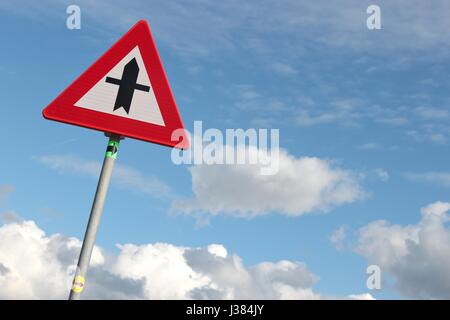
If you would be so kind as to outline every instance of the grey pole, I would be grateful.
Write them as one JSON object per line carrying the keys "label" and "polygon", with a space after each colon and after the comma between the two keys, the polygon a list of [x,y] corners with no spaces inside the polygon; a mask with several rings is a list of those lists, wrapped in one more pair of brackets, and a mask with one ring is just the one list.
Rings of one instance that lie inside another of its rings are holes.
{"label": "grey pole", "polygon": [[69,300],[79,300],[82,292],[85,286],[85,279],[95,242],[96,236],[103,210],[104,205],[108,190],[115,161],[116,158],[121,137],[114,135],[106,135],[109,136],[109,140],[99,180],[87,227],[84,238],[77,266],[76,274],[75,275],[69,297]]}

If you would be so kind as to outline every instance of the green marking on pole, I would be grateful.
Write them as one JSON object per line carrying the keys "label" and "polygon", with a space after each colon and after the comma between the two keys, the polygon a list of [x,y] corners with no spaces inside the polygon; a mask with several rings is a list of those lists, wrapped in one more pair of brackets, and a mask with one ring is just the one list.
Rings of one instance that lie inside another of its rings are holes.
{"label": "green marking on pole", "polygon": [[105,157],[117,159],[117,153],[119,148],[120,140],[117,140],[111,137],[108,144],[106,152]]}

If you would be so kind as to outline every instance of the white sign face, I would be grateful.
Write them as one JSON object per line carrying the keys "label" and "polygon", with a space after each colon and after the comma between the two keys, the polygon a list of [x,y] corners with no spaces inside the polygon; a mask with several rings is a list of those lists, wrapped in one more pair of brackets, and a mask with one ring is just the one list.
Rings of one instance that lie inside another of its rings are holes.
{"label": "white sign face", "polygon": [[165,126],[153,89],[139,50],[138,45],[112,69],[75,104],[76,107],[88,109],[136,120],[161,126]]}

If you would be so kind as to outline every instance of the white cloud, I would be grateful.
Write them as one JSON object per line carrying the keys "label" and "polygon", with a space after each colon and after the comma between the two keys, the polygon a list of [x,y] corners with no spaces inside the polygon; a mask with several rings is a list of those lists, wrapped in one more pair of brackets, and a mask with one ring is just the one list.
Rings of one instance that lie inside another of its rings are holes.
{"label": "white cloud", "polygon": [[379,143],[373,142],[367,142],[369,143],[365,143],[359,146],[358,145],[358,149],[365,150],[378,150],[383,148],[383,145]]}
{"label": "white cloud", "polygon": [[216,244],[212,244],[207,247],[209,253],[216,256],[223,258],[227,257],[228,253],[226,249],[226,248],[221,245]]}
{"label": "white cloud", "polygon": [[[336,50],[384,55],[394,52],[405,60],[423,58],[422,54],[425,50],[429,55],[440,57],[449,51],[449,36],[441,32],[450,28],[450,24],[445,13],[450,10],[450,4],[444,0],[433,1],[433,11],[423,1],[399,0],[394,3],[385,0],[379,3],[382,10],[382,31],[377,33],[371,32],[364,27],[367,16],[365,10],[371,3],[370,1],[348,0],[337,3],[326,3],[310,1],[285,1],[282,7],[268,0],[255,4],[232,0],[212,5],[203,1],[189,1],[166,3],[135,1],[132,8],[119,1],[95,1],[79,0],[78,4],[87,18],[97,22],[109,21],[113,23],[102,24],[102,28],[113,29],[129,27],[132,23],[142,17],[148,18],[156,30],[157,40],[170,47],[173,52],[182,55],[211,55],[219,51],[230,51],[244,47],[274,57],[300,54],[305,51],[305,43],[309,44],[307,48],[318,46]],[[4,1],[0,3],[0,10],[28,16],[35,19],[57,18],[59,14],[59,1],[47,0],[41,5],[29,0],[19,7]]]}
{"label": "white cloud", "polygon": [[[428,127],[420,128],[406,131],[406,135],[418,142],[421,142],[437,144],[439,145],[446,144],[448,140],[447,135],[449,134],[446,132],[440,132],[443,128]],[[443,130],[448,131],[448,127]]]}
{"label": "white cloud", "polygon": [[389,173],[385,170],[381,168],[376,168],[374,171],[376,175],[380,180],[384,182],[389,180],[390,178],[390,177]]}
{"label": "white cloud", "polygon": [[434,133],[430,135],[429,134],[428,138],[432,143],[441,144],[446,144],[448,140],[446,135],[445,135],[441,133]]}
{"label": "white cloud", "polygon": [[193,75],[196,75],[200,73],[203,69],[203,67],[199,65],[191,65],[186,68],[187,72]]}
{"label": "white cloud", "polygon": [[448,172],[426,172],[424,173],[406,173],[404,174],[405,178],[411,181],[425,182],[427,183],[445,186],[450,188],[450,173]]}
{"label": "white cloud", "polygon": [[450,231],[448,227],[450,203],[444,202],[436,202],[422,208],[422,217],[418,224],[404,226],[390,223],[382,220],[373,222],[360,229],[358,244],[356,251],[367,259],[370,264],[376,264],[381,268],[381,272],[390,274],[395,281],[395,288],[402,294],[411,298],[438,299],[450,299],[450,293],[450,246]]}
{"label": "white cloud", "polygon": [[[371,105],[367,99],[351,98],[333,98],[319,108],[312,106],[305,105],[297,112],[295,120],[297,125],[305,127],[328,124],[335,124],[350,127],[360,126],[363,120],[392,125],[399,125],[406,124],[408,120],[398,115],[403,113],[402,107],[396,109],[375,105]],[[370,142],[367,147],[372,147]]]}
{"label": "white cloud", "polygon": [[[147,177],[137,170],[133,168],[116,163],[113,174],[112,183],[120,188],[133,190],[150,196],[155,198],[166,197],[170,194],[170,189],[165,183],[154,177]],[[87,160],[69,155],[46,155],[44,156],[35,157],[36,160],[54,170],[60,173],[79,174],[83,174],[98,179],[101,169],[101,162]]]}
{"label": "white cloud", "polygon": [[344,242],[346,238],[347,234],[346,235],[346,230],[345,226],[340,226],[340,227],[333,231],[333,232],[330,237],[330,241],[334,247],[338,250],[342,250],[344,246]]}
{"label": "white cloud", "polygon": [[[278,161],[279,168],[278,173],[273,175],[261,175],[261,165],[196,165],[189,168],[192,178],[192,187],[194,194],[194,198],[175,200],[172,206],[174,210],[189,213],[217,215],[218,214],[227,214],[250,217],[275,212],[292,216],[296,216],[315,211],[327,211],[334,207],[355,201],[364,196],[359,184],[359,179],[355,173],[339,168],[326,160],[310,157],[303,157],[297,158],[289,154],[285,150],[280,150]],[[248,148],[249,152],[260,152],[255,148]]]}
{"label": "white cloud", "polygon": [[100,173],[101,169],[101,163],[96,161],[90,161],[78,158],[74,156],[68,155],[47,155],[43,156],[35,157],[36,160],[52,169],[57,171],[60,173],[79,173],[88,175],[92,177],[98,177]]}
{"label": "white cloud", "polygon": [[[3,271],[0,275],[0,282],[2,289],[0,293],[0,299],[30,299],[43,298],[50,299],[67,297],[70,280],[70,276],[74,269],[73,260],[68,262],[69,257],[74,257],[81,244],[76,238],[65,238],[58,234],[46,237],[43,231],[32,221],[5,224],[0,229],[0,263],[3,267]],[[95,266],[103,262],[103,255],[95,248],[91,264]]]}
{"label": "white cloud", "polygon": [[[448,124],[448,118],[449,111],[445,109],[429,108],[420,107],[414,108],[407,108],[403,105],[397,106],[371,104],[369,99],[341,99],[335,98],[330,101],[323,104],[320,108],[312,106],[301,106],[295,113],[294,122],[301,127],[310,127],[320,125],[336,125],[348,127],[356,127],[360,126],[366,122],[371,122],[377,125],[391,126],[394,129],[403,127],[404,134],[408,137],[417,142],[427,142],[435,144],[447,144],[450,131]],[[396,147],[383,146],[382,144],[374,142],[369,142],[358,146],[359,149],[368,150],[395,149]],[[397,98],[398,101],[406,101],[404,97]]]}
{"label": "white cloud", "polygon": [[296,123],[300,126],[305,127],[318,125],[322,124],[326,124],[333,123],[341,119],[343,119],[347,118],[345,114],[336,113],[330,112],[322,113],[315,115],[314,115],[309,112],[305,110],[301,110],[297,116],[296,119]]}
{"label": "white cloud", "polygon": [[396,116],[392,117],[380,117],[375,119],[376,122],[388,125],[395,126],[400,126],[404,125],[408,123],[408,119],[404,117],[400,116]]}
{"label": "white cloud", "polygon": [[385,150],[394,151],[399,149],[399,146],[395,145],[386,145],[381,143],[375,142],[369,142],[357,146],[357,149],[368,151],[381,151]]}
{"label": "white cloud", "polygon": [[298,74],[298,70],[288,64],[279,62],[277,62],[270,65],[270,69],[277,74],[283,76],[294,76]]}
{"label": "white cloud", "polygon": [[418,116],[423,118],[425,119],[440,120],[448,118],[449,114],[449,111],[445,109],[441,108],[429,107],[418,107],[414,109],[414,111]]}
{"label": "white cloud", "polygon": [[[316,299],[321,297],[311,289],[317,279],[303,263],[284,260],[277,262],[263,262],[247,268],[239,256],[229,254],[222,245],[214,244],[201,248],[181,247],[163,243],[137,245],[131,244],[118,245],[119,254],[111,255],[96,247],[94,251],[83,297],[93,299],[233,299]],[[67,298],[81,243],[77,238],[68,238],[58,234],[48,236],[31,220],[6,224],[0,227],[0,299],[63,299]]]}
{"label": "white cloud", "polygon": [[263,118],[271,118],[269,122],[273,123],[279,120],[278,118],[274,119],[275,115],[279,115],[290,109],[283,100],[278,96],[269,95],[268,92],[260,91],[252,85],[241,84],[232,86],[227,90],[228,96],[232,99],[235,110],[236,108],[240,115],[242,111],[250,112],[256,114]]}
{"label": "white cloud", "polygon": [[355,300],[377,300],[369,293],[364,293],[362,294],[357,294],[349,295],[349,298]]}

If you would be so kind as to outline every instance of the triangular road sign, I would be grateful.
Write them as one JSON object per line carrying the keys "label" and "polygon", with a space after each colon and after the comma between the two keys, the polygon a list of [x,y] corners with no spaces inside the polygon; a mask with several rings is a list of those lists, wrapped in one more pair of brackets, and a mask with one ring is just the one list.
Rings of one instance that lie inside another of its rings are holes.
{"label": "triangular road sign", "polygon": [[[45,118],[123,136],[142,140],[172,147],[188,148],[189,144],[180,116],[147,21],[141,20],[135,25],[116,43],[51,103],[43,112]],[[172,133],[177,129],[183,129],[178,132],[176,141],[172,141]]]}

